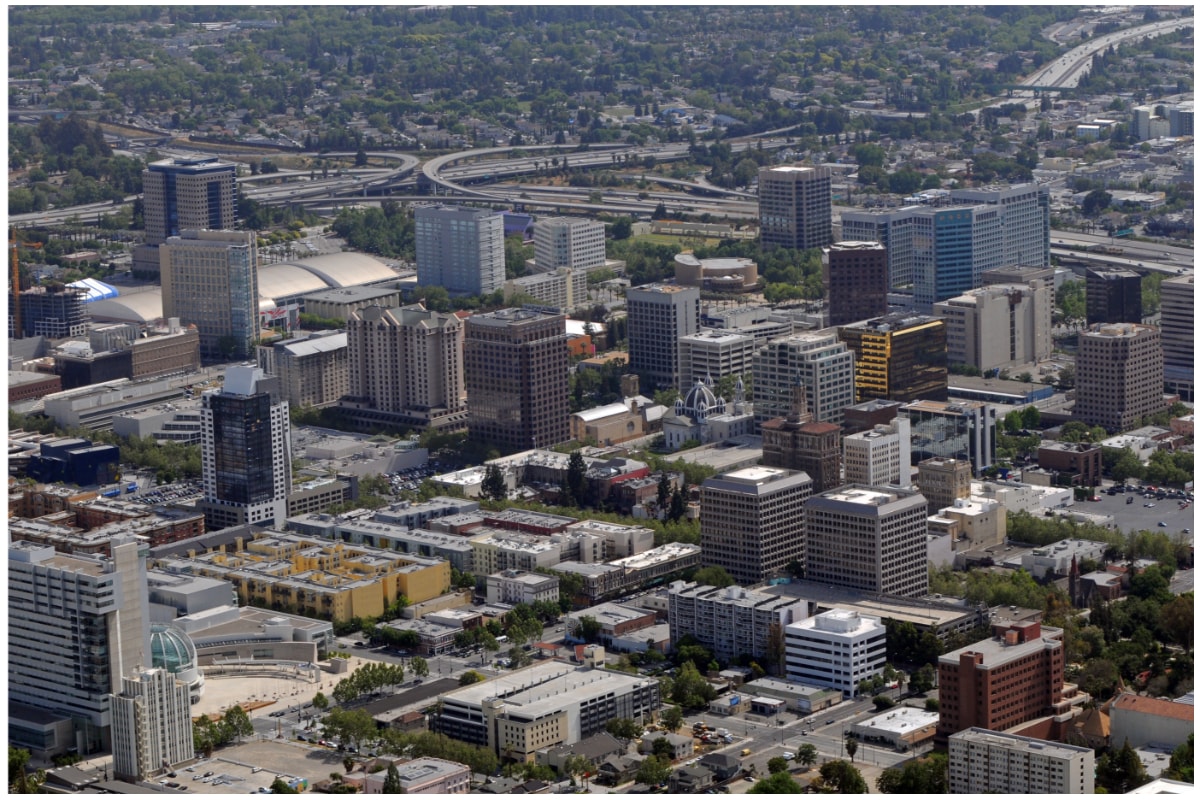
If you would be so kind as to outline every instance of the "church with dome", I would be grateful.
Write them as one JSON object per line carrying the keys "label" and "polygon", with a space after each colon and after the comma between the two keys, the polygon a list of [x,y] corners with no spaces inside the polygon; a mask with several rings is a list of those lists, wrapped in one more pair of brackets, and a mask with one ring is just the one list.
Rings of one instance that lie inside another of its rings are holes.
{"label": "church with dome", "polygon": [[746,401],[743,381],[739,376],[734,389],[734,397],[731,403],[714,394],[712,376],[707,376],[702,380],[698,380],[686,395],[677,399],[673,408],[664,415],[662,425],[665,447],[674,452],[693,439],[700,444],[710,444],[754,433],[753,404]]}

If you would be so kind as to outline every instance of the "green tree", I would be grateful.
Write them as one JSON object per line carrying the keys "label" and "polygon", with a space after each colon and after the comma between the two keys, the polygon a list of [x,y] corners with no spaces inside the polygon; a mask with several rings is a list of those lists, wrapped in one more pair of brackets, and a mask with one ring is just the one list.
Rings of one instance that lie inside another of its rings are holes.
{"label": "green tree", "polygon": [[675,677],[672,690],[671,699],[685,708],[699,708],[704,707],[716,697],[716,689],[701,675],[693,662],[687,661],[681,665]]}
{"label": "green tree", "polygon": [[655,786],[666,782],[671,773],[671,762],[669,758],[649,754],[643,761],[639,767],[635,776],[636,780],[649,786]]}
{"label": "green tree", "polygon": [[1095,189],[1087,193],[1083,201],[1081,209],[1084,215],[1091,217],[1096,215],[1110,206],[1112,201],[1112,195],[1108,192],[1101,189]]}
{"label": "green tree", "polygon": [[751,794],[767,794],[771,795],[784,794],[798,794],[803,793],[802,787],[792,778],[787,771],[772,774],[767,777],[756,782],[746,793]]}
{"label": "green tree", "polygon": [[867,785],[861,774],[852,764],[842,760],[828,761],[820,767],[820,779],[822,787],[835,793],[844,794],[865,794],[868,790]]}
{"label": "green tree", "polygon": [[220,724],[225,730],[225,738],[232,738],[240,742],[243,736],[251,736],[254,732],[253,724],[245,710],[238,704],[226,712]]}
{"label": "green tree", "polygon": [[1127,739],[1120,749],[1103,754],[1098,760],[1096,766],[1096,788],[1103,788],[1108,794],[1126,794],[1150,780],[1137,754],[1129,744]]}
{"label": "green tree", "polygon": [[574,638],[586,642],[595,642],[601,630],[601,624],[592,616],[588,615],[584,615],[577,618],[572,632]]}
{"label": "green tree", "polygon": [[14,747],[10,744],[8,748],[9,760],[9,792],[15,794],[37,794],[46,778],[45,771],[37,770],[32,774],[27,773],[27,766],[31,757],[30,751]]}
{"label": "green tree", "polygon": [[585,506],[589,499],[589,487],[586,473],[587,467],[582,455],[579,451],[573,451],[569,457],[566,478],[566,489],[573,505],[581,507]]}
{"label": "green tree", "polygon": [[714,565],[700,568],[693,574],[692,578],[697,584],[713,586],[717,588],[722,588],[733,585],[735,581],[723,567]]}
{"label": "green tree", "polygon": [[932,753],[928,757],[907,761],[902,766],[886,768],[876,782],[876,786],[881,793],[920,795],[949,793],[948,772],[948,757],[942,753]]}
{"label": "green tree", "polygon": [[858,742],[854,737],[847,736],[845,740],[845,751],[850,758],[852,764],[858,748]]}
{"label": "green tree", "polygon": [[429,669],[428,662],[422,656],[415,656],[409,661],[409,666],[415,676],[423,679],[429,675]]}
{"label": "green tree", "polygon": [[404,791],[399,774],[394,762],[389,764],[382,789],[383,794],[399,794],[404,793]]}
{"label": "green tree", "polygon": [[772,775],[779,773],[784,773],[788,771],[789,767],[788,760],[780,756],[776,756],[768,760],[767,766],[768,772]]}
{"label": "green tree", "polygon": [[488,464],[485,469],[485,473],[481,486],[481,493],[488,499],[495,501],[502,501],[507,499],[507,488],[503,473],[498,465]]}
{"label": "green tree", "polygon": [[293,788],[280,777],[276,777],[269,787],[272,794],[296,794],[300,793],[298,789]]}
{"label": "green tree", "polygon": [[1173,751],[1166,775],[1170,779],[1194,784],[1194,735],[1189,735],[1188,740]]}
{"label": "green tree", "polygon": [[343,742],[356,747],[374,740],[378,734],[378,728],[371,714],[363,709],[346,710],[342,708],[334,708],[323,718],[322,723],[327,736],[336,738]]}
{"label": "green tree", "polygon": [[329,701],[323,692],[318,692],[312,700],[313,706],[317,711],[324,711],[328,709],[329,705]]}
{"label": "green tree", "polygon": [[605,730],[611,735],[617,738],[631,741],[640,737],[643,731],[643,727],[635,720],[628,718],[615,718],[606,722]]}
{"label": "green tree", "polygon": [[480,682],[485,680],[485,676],[478,672],[473,670],[470,670],[462,674],[459,679],[459,685],[464,686]]}
{"label": "green tree", "polygon": [[677,731],[683,724],[684,718],[682,709],[677,705],[667,705],[660,716],[660,721],[665,728],[673,733]]}
{"label": "green tree", "polygon": [[795,754],[795,761],[806,770],[816,763],[819,757],[819,753],[815,745],[805,743],[798,747]]}

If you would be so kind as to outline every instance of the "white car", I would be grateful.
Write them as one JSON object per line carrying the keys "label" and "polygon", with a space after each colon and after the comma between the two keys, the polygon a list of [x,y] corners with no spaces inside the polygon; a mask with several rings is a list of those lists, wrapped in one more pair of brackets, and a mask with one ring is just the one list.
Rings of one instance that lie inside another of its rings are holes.
{"label": "white car", "polygon": [[783,758],[789,761],[795,759],[795,754],[791,752],[783,752]]}

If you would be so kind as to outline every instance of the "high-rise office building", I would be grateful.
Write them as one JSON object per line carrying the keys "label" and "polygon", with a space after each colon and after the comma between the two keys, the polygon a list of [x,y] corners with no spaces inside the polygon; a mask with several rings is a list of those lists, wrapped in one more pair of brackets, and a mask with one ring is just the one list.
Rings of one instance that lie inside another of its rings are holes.
{"label": "high-rise office building", "polygon": [[927,502],[919,492],[900,489],[849,485],[838,489],[812,496],[805,504],[804,514],[807,556],[805,575],[807,579],[869,592],[921,598],[928,592],[928,557],[926,548]]}
{"label": "high-rise office building", "polygon": [[791,410],[794,386],[804,386],[806,407],[815,421],[841,425],[843,409],[854,402],[855,355],[832,331],[803,333],[771,340],[755,354],[753,361],[753,388],[756,418],[760,425],[768,420],[786,416]]}
{"label": "high-rise office building", "polygon": [[911,459],[909,419],[897,416],[890,424],[875,426],[874,429],[853,434],[843,438],[845,474],[845,482],[874,486],[896,486],[908,489],[911,485]]}
{"label": "high-rise office building", "polygon": [[504,223],[502,214],[486,209],[446,206],[417,208],[415,212],[415,243],[418,283],[422,286],[440,286],[452,293],[478,295],[491,293],[501,288],[505,280]]}
{"label": "high-rise office building", "polygon": [[[928,316],[891,314],[886,316],[841,327],[837,335],[854,354],[856,402],[861,403],[873,399],[908,401],[920,399],[945,400],[948,395],[947,347],[944,321]],[[757,390],[758,381],[756,373],[755,384]]]}
{"label": "high-rise office building", "polygon": [[348,322],[349,375],[347,396],[340,404],[356,419],[384,424],[451,429],[459,428],[466,422],[467,404],[464,371],[464,322],[456,315],[427,310],[419,304],[397,308],[368,307],[355,311]]}
{"label": "high-rise office building", "polygon": [[954,794],[1058,794],[1091,795],[1095,790],[1095,752],[1090,748],[973,727],[949,736],[949,793]]}
{"label": "high-rise office building", "polygon": [[726,376],[736,377],[749,376],[752,371],[752,358],[761,345],[753,336],[735,332],[710,329],[702,329],[696,333],[679,338],[680,380],[686,386],[692,386],[698,381],[704,381],[710,378],[716,383]]}
{"label": "high-rise office building", "polygon": [[832,177],[829,167],[780,166],[760,168],[758,179],[760,242],[765,249],[774,246],[798,249],[825,247],[832,241]]}
{"label": "high-rise office building", "polygon": [[151,656],[148,596],[146,578],[146,546],[131,535],[117,535],[111,545],[111,556],[59,554],[51,547],[23,541],[10,544],[8,570],[8,701],[75,721],[75,751],[83,755],[112,748],[112,694],[121,690],[121,677],[141,665],[149,666]]}
{"label": "high-rise office building", "polygon": [[978,475],[993,464],[996,456],[996,408],[982,402],[957,400],[951,402],[941,401],[921,400],[905,404],[899,413],[909,419],[911,430],[911,452],[913,460],[919,462],[933,457],[967,460]]}
{"label": "high-rise office building", "polygon": [[1049,188],[1030,183],[1000,188],[952,190],[945,204],[933,206],[915,205],[888,211],[845,211],[842,215],[842,235],[845,240],[876,241],[887,247],[888,268],[892,289],[912,285],[916,309],[927,312],[933,303],[953,297],[981,285],[981,273],[994,268],[1018,264],[1043,267],[1049,265]]}
{"label": "high-rise office building", "polygon": [[277,378],[268,378],[258,367],[236,366],[227,369],[222,388],[203,392],[201,411],[201,442],[203,497],[197,507],[205,513],[208,530],[218,530],[236,525],[281,523],[287,518],[287,497],[291,489],[291,450],[289,406],[281,397]]}
{"label": "high-rise office building", "polygon": [[199,332],[201,353],[208,357],[253,359],[253,342],[259,331],[258,258],[256,240],[254,232],[187,230],[180,235],[170,237],[158,247],[160,257],[163,312],[164,316],[178,318],[184,326],[195,324]]}
{"label": "high-rise office building", "polygon": [[1117,432],[1135,427],[1142,418],[1163,410],[1163,393],[1164,381],[1162,340],[1159,329],[1152,326],[1124,323],[1093,326],[1079,336],[1079,349],[1076,361],[1076,400],[1073,415],[1079,420]]}
{"label": "high-rise office building", "polygon": [[933,316],[945,321],[948,363],[965,364],[983,371],[1047,360],[1053,351],[1051,311],[1054,292],[1052,286],[1006,285],[994,284],[933,304]]}
{"label": "high-rise office building", "polygon": [[826,251],[826,284],[828,288],[829,325],[837,326],[885,315],[887,311],[887,295],[890,287],[886,246],[874,241],[866,242],[844,240],[830,245]]}
{"label": "high-rise office building", "polygon": [[464,347],[464,373],[467,390],[468,428],[470,438],[508,452],[555,445],[570,439],[568,404],[568,355],[564,315],[517,309],[503,309],[492,313],[471,315],[466,321]]}
{"label": "high-rise office building", "polygon": [[606,259],[604,231],[604,223],[594,220],[566,217],[551,217],[537,220],[534,225],[534,258],[538,272],[547,272],[560,268],[579,270],[603,267]]}
{"label": "high-rise office building", "polygon": [[882,673],[887,659],[887,630],[880,618],[862,615],[857,611],[836,608],[788,625],[785,630],[786,672],[788,679],[805,685],[835,688],[851,699],[857,695],[859,682],[870,679]]}
{"label": "high-rise office building", "polygon": [[1061,629],[1046,627],[1035,621],[994,627],[992,638],[941,655],[938,662],[940,713],[937,737],[942,740],[960,731],[974,727],[1002,731],[1043,716],[1063,713],[1069,709],[1072,700],[1064,691],[1065,656]]}
{"label": "high-rise office building", "polygon": [[627,328],[630,371],[640,375],[642,386],[647,390],[667,388],[686,389],[691,384],[681,384],[679,338],[699,332],[700,292],[698,288],[662,283],[629,288],[626,293]]}
{"label": "high-rise office building", "polygon": [[1195,298],[1194,273],[1165,279],[1160,286],[1161,330],[1163,357],[1164,380],[1168,391],[1179,394],[1184,402],[1194,402],[1194,306]]}
{"label": "high-rise office building", "polygon": [[781,572],[792,562],[804,563],[804,502],[812,493],[812,480],[807,474],[766,467],[750,467],[706,479],[701,488],[701,545],[703,562],[707,565],[723,567],[739,585],[748,586],[760,583]]}
{"label": "high-rise office building", "polygon": [[1141,276],[1131,270],[1119,269],[1088,269],[1086,273],[1086,319],[1088,325],[1108,323],[1142,323],[1143,307],[1141,284]]}
{"label": "high-rise office building", "polygon": [[133,674],[123,677],[121,691],[112,697],[112,730],[114,771],[116,779],[137,782],[168,770],[195,757],[188,685],[164,668],[140,669]]}
{"label": "high-rise office building", "polygon": [[143,191],[145,242],[134,249],[133,272],[154,275],[159,274],[160,260],[157,247],[170,237],[180,235],[186,230],[229,230],[234,228],[236,211],[236,164],[213,157],[190,159],[168,159],[150,163],[143,173]]}

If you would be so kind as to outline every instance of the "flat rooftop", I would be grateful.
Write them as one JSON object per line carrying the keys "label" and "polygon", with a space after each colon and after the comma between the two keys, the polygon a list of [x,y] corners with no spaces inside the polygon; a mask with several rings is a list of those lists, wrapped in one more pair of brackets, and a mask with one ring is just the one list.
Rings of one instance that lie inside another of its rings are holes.
{"label": "flat rooftop", "polygon": [[561,710],[566,700],[579,702],[613,693],[620,693],[655,680],[602,669],[578,668],[556,662],[546,662],[465,687],[445,695],[445,699],[469,705],[480,705],[489,698],[503,699],[507,711],[525,717],[536,718]]}
{"label": "flat rooftop", "polygon": [[906,706],[897,706],[884,713],[855,724],[854,729],[867,731],[871,730],[884,731],[902,736],[927,727],[937,724],[940,715],[935,712],[929,712]]}

